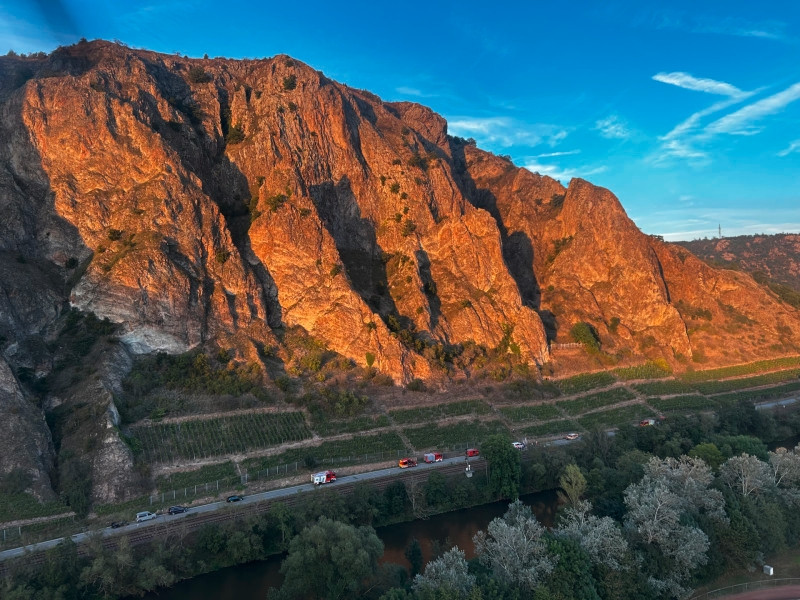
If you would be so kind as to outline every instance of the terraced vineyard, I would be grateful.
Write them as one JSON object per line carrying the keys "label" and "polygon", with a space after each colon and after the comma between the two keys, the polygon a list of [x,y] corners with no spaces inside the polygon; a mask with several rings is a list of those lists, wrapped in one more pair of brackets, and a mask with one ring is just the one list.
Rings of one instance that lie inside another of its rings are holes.
{"label": "terraced vineyard", "polygon": [[547,436],[574,431],[580,428],[578,424],[572,420],[565,419],[554,421],[537,425],[530,426],[520,430],[519,433],[525,436],[537,437],[538,436]]}
{"label": "terraced vineyard", "polygon": [[647,403],[662,412],[685,412],[709,410],[717,407],[717,402],[714,400],[701,395],[684,395],[667,398],[648,398]]}
{"label": "terraced vineyard", "polygon": [[636,396],[626,388],[615,388],[606,391],[584,396],[571,400],[557,402],[556,406],[572,416],[603,407],[608,405],[633,399]]}
{"label": "terraced vineyard", "polygon": [[459,402],[409,409],[394,410],[389,413],[394,421],[399,425],[414,423],[430,422],[453,416],[472,415],[482,415],[490,412],[490,408],[487,403],[481,400],[468,400]]}
{"label": "terraced vineyard", "polygon": [[785,369],[795,367],[800,367],[800,356],[795,356],[759,361],[742,365],[737,365],[708,370],[689,372],[683,374],[679,377],[684,381],[692,382],[714,380],[734,377],[778,369]]}
{"label": "terraced vineyard", "polygon": [[142,426],[133,429],[133,436],[138,439],[148,461],[152,463],[170,462],[178,458],[189,459],[205,458],[246,452],[266,448],[284,443],[307,439],[312,436],[301,412],[286,412],[282,413],[259,413],[190,421]]}
{"label": "terraced vineyard", "polygon": [[575,394],[610,385],[616,382],[614,375],[608,372],[598,372],[578,375],[555,382],[563,394]]}
{"label": "terraced vineyard", "polygon": [[420,427],[403,429],[403,432],[415,448],[419,451],[434,449],[463,448],[470,444],[479,444],[491,435],[498,433],[509,433],[508,429],[499,421],[483,421],[463,422],[441,427],[435,424],[431,424]]}
{"label": "terraced vineyard", "polygon": [[313,427],[317,434],[324,436],[346,433],[355,433],[389,426],[390,422],[388,417],[384,415],[374,417],[366,415],[346,420],[314,420]]}
{"label": "terraced vineyard", "polygon": [[553,419],[561,416],[561,412],[552,404],[542,404],[544,405],[526,406],[513,406],[500,408],[500,412],[510,420],[514,422],[537,420],[543,421]]}
{"label": "terraced vineyard", "polygon": [[590,430],[599,427],[604,428],[617,426],[626,423],[632,423],[640,421],[642,419],[655,416],[652,410],[642,404],[626,406],[599,412],[592,413],[579,418],[577,420],[581,427],[586,430]]}
{"label": "terraced vineyard", "polygon": [[316,446],[293,449],[269,457],[253,458],[242,461],[241,470],[254,473],[274,467],[293,463],[308,464],[324,464],[343,465],[386,460],[408,452],[408,450],[398,434],[393,432],[387,432],[382,434],[357,436],[350,439],[326,441]]}

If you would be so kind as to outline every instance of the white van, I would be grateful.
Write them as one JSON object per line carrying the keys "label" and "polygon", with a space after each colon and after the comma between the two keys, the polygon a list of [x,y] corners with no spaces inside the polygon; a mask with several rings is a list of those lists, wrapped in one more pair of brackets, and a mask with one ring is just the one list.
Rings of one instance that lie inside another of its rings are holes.
{"label": "white van", "polygon": [[151,520],[156,518],[157,514],[147,511],[143,511],[145,512],[140,512],[136,514],[136,522],[139,523]]}

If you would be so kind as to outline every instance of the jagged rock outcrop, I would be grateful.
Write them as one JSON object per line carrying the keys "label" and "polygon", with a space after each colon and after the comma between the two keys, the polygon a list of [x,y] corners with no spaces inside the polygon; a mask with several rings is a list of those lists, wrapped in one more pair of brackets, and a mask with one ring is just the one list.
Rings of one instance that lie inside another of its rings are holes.
{"label": "jagged rock outcrop", "polygon": [[4,476],[17,469],[21,469],[29,479],[31,485],[29,489],[39,500],[52,500],[54,495],[49,476],[53,469],[53,447],[51,437],[43,415],[24,395],[7,362],[0,357],[0,413],[3,417],[3,434],[0,438],[0,476]]}
{"label": "jagged rock outcrop", "polygon": [[70,305],[116,322],[123,348],[94,349],[91,375],[61,382],[46,404],[61,416],[57,430],[64,460],[81,460],[91,475],[95,502],[127,498],[138,483],[131,452],[116,433],[114,398],[132,353],[179,352],[217,341],[245,360],[256,361],[281,345],[286,326],[300,326],[325,346],[361,365],[372,365],[398,382],[465,375],[440,369],[445,350],[467,342],[508,349],[533,366],[550,361],[549,341],[570,341],[569,330],[577,321],[594,325],[609,361],[663,357],[677,365],[690,359],[719,365],[799,351],[800,313],[746,275],[710,268],[681,248],[640,233],[611,192],[577,179],[565,187],[448,135],[446,121],[428,108],[409,102],[387,103],[367,92],[351,89],[288,57],[259,60],[187,59],[96,41],[59,49],[46,57],[0,57],[0,345],[0,414],[17,414],[24,457],[0,463],[0,473],[18,465],[35,473],[37,495],[48,496],[47,475],[55,458],[40,409],[26,401],[19,384],[31,385],[54,373],[60,351],[54,337]]}

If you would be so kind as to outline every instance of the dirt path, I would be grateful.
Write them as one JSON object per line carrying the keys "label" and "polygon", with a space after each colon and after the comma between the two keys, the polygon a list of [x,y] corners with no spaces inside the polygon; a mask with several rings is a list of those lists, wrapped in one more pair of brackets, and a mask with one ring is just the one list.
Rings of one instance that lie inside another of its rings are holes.
{"label": "dirt path", "polygon": [[[797,600],[800,596],[800,585],[789,585],[780,587],[749,591],[733,595],[719,596],[714,596],[718,600]],[[703,596],[699,596],[698,600],[702,600]]]}
{"label": "dirt path", "polygon": [[75,516],[75,512],[66,512],[63,513],[34,518],[17,520],[3,523],[0,523],[0,529],[7,529],[39,523],[47,522]]}

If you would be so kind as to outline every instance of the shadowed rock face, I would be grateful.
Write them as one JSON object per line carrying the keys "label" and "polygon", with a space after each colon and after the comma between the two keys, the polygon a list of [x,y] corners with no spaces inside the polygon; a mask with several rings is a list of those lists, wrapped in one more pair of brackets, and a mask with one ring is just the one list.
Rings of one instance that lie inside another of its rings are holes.
{"label": "shadowed rock face", "polygon": [[[273,341],[274,327],[298,324],[336,351],[363,365],[369,352],[377,367],[399,381],[431,375],[427,359],[403,344],[387,325],[409,327],[433,343],[455,344],[470,340],[493,348],[510,329],[523,357],[539,365],[549,359],[548,338],[568,342],[570,326],[581,320],[595,325],[607,350],[625,356],[692,356],[695,308],[712,304],[716,338],[735,334],[730,324],[746,325],[757,340],[746,351],[788,352],[789,331],[797,330],[797,314],[747,278],[710,270],[719,285],[707,289],[699,266],[663,243],[639,232],[611,192],[574,179],[568,188],[447,135],[446,121],[428,109],[413,103],[385,103],[368,92],[349,89],[285,55],[259,61],[193,60],[94,42],[61,49],[43,60],[5,58],[0,61],[4,145],[0,198],[8,215],[1,250],[29,255],[65,272],[59,285],[67,287],[66,264],[71,259],[81,265],[70,282],[72,304],[123,324],[122,339],[133,352],[181,352],[219,336],[239,332],[256,342]],[[781,328],[730,311],[728,287],[752,299],[735,310],[749,316],[749,304],[781,313]],[[41,327],[57,309],[35,302],[28,322]]]}
{"label": "shadowed rock face", "polygon": [[[182,352],[213,339],[236,340],[237,352],[252,358],[255,344],[274,345],[283,326],[300,326],[328,347],[362,365],[369,361],[399,382],[438,376],[426,356],[404,344],[397,328],[412,329],[431,345],[473,341],[491,348],[512,337],[514,350],[533,365],[550,361],[549,340],[570,341],[569,330],[576,322],[590,322],[599,333],[604,350],[623,359],[664,357],[676,364],[692,357],[719,365],[797,351],[800,316],[745,274],[711,269],[681,248],[640,233],[611,192],[576,179],[566,187],[448,135],[446,121],[427,108],[413,103],[385,103],[368,92],[350,89],[285,56],[256,61],[194,60],[94,42],[63,48],[44,58],[0,57],[0,365],[0,414],[13,413],[20,423],[11,444],[24,450],[19,458],[0,451],[0,475],[20,466],[35,474],[33,491],[44,498],[52,494],[46,475],[56,459],[40,409],[27,402],[17,377],[21,368],[38,375],[51,371],[54,353],[46,345],[69,304],[117,322],[128,352]],[[125,499],[137,483],[130,452],[116,434],[113,395],[130,363],[129,353],[120,348],[99,359],[100,377],[77,382],[49,403],[90,422],[63,435],[92,441],[86,457],[96,501]]]}

